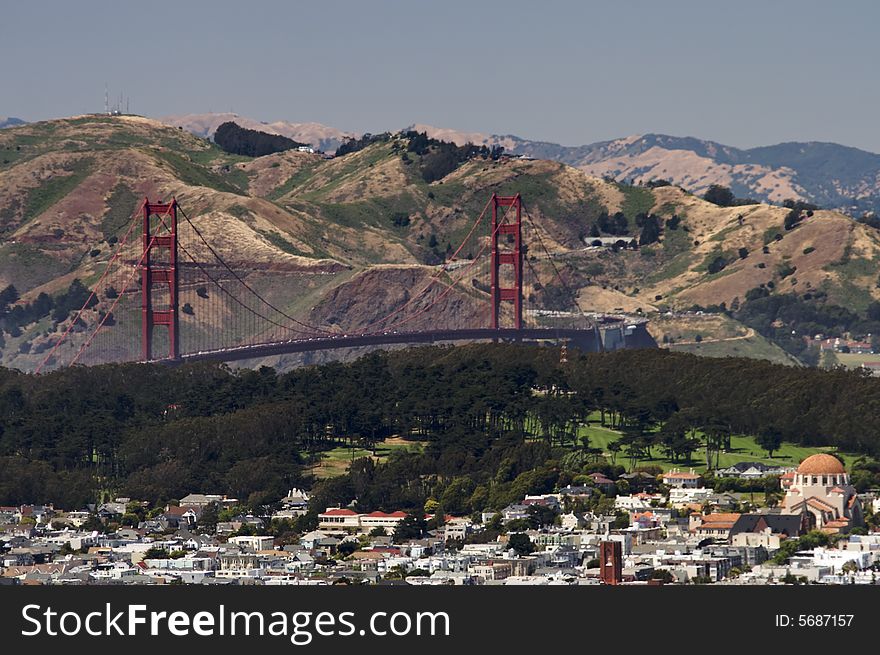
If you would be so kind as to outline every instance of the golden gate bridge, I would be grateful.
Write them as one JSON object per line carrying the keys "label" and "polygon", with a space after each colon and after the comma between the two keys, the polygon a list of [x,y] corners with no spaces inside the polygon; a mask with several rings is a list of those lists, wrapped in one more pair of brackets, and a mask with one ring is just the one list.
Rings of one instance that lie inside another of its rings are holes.
{"label": "golden gate bridge", "polygon": [[[274,274],[257,270],[246,262],[229,262],[219,245],[211,242],[175,199],[165,203],[142,202],[99,278],[89,285],[91,294],[80,310],[72,314],[36,369],[113,362],[178,362],[208,360],[233,361],[285,354],[366,346],[490,340],[564,340],[589,351],[654,345],[644,328],[645,320],[629,316],[585,313],[519,196],[492,195],[455,249],[439,265],[418,267],[411,287],[386,295],[373,290],[349,316],[293,309],[296,291],[281,292],[266,280]],[[548,309],[539,268],[566,300],[567,307]],[[540,258],[530,250],[540,248]],[[306,269],[300,276],[314,275]]]}

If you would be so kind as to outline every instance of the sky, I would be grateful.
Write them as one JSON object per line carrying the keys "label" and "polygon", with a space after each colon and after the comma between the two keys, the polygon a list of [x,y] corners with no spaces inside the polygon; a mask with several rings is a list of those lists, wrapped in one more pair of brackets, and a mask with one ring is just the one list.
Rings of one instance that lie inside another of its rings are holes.
{"label": "sky", "polygon": [[0,114],[32,121],[103,110],[105,82],[112,98],[123,92],[133,113],[156,117],[180,114],[230,111],[259,120],[313,121],[356,132],[394,130],[416,123],[574,145],[651,132],[708,139],[743,148],[789,141],[831,141],[880,153],[880,130],[875,129],[880,101],[880,53],[876,41],[880,3],[863,1],[625,1],[613,2],[409,0],[311,1],[212,0],[129,2],[21,0],[0,10]]}

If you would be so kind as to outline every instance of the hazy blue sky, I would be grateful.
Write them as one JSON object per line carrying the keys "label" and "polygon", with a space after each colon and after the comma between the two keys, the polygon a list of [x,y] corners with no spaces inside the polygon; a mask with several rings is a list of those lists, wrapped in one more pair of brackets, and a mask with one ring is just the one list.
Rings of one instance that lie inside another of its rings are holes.
{"label": "hazy blue sky", "polygon": [[572,145],[646,132],[698,136],[745,148],[791,140],[833,141],[880,152],[877,27],[880,23],[880,2],[743,1],[541,2],[418,1],[294,2],[247,0],[114,2],[78,1],[7,3],[0,14],[0,114],[34,120],[102,110],[105,81],[112,95],[122,91],[131,98],[131,111],[151,116],[229,110],[261,120],[317,121],[348,130],[377,132],[419,122],[471,131],[506,133]]}

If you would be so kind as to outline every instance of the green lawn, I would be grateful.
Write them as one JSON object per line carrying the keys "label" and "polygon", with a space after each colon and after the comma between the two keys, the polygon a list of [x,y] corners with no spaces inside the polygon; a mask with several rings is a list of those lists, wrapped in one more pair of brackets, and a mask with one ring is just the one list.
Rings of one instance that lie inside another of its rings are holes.
{"label": "green lawn", "polygon": [[323,479],[345,474],[351,462],[355,459],[366,457],[371,457],[378,463],[388,458],[394,451],[402,449],[421,449],[424,442],[403,440],[397,437],[393,437],[378,443],[375,454],[363,448],[342,446],[321,453],[321,461],[310,470],[316,477]]}
{"label": "green lawn", "polygon": [[[822,452],[832,452],[843,459],[847,467],[850,468],[857,455],[836,452],[832,447],[806,447],[784,442],[779,451],[775,452],[772,459],[768,458],[766,452],[757,445],[751,436],[734,436],[731,441],[732,450],[720,454],[719,466],[723,468],[744,461],[756,461],[771,465],[796,466],[804,459],[810,455]],[[649,465],[659,466],[664,470],[675,468],[692,468],[698,472],[706,472],[703,450],[696,451],[690,463],[675,462],[665,459],[660,449],[656,448],[653,451],[654,458],[649,460],[640,460],[636,466]],[[580,427],[579,436],[589,436],[591,447],[600,448],[606,452],[609,443],[620,438],[620,433],[593,423]],[[617,463],[628,467],[629,461],[622,452],[617,458]]]}
{"label": "green lawn", "polygon": [[880,363],[880,354],[864,353],[866,354],[852,353],[835,353],[834,356],[838,362],[848,368],[858,368],[864,363]]}

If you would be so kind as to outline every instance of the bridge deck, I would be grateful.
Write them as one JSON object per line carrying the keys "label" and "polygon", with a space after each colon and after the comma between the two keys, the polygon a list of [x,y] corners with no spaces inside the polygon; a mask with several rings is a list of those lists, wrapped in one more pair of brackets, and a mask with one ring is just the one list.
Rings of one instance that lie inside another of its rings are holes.
{"label": "bridge deck", "polygon": [[[511,341],[532,340],[552,340],[561,339],[584,343],[594,342],[597,350],[601,349],[596,328],[579,329],[569,328],[539,328],[507,329],[474,328],[405,333],[381,333],[368,335],[332,336],[244,346],[185,354],[181,356],[180,361],[187,362],[208,360],[235,361],[276,355],[367,346],[402,344],[429,344],[439,342],[495,340]],[[625,325],[621,323],[616,325],[602,325],[601,330]]]}

